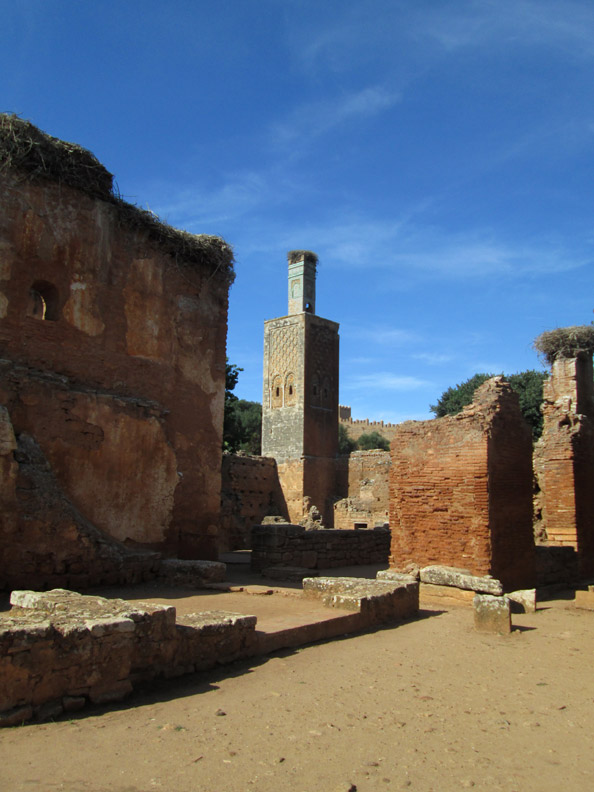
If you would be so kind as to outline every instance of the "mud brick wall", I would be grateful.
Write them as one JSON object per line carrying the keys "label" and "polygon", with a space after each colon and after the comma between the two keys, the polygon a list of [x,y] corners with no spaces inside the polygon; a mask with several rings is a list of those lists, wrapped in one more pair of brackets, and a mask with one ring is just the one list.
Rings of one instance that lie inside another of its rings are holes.
{"label": "mud brick wall", "polygon": [[225,454],[223,457],[222,476],[221,522],[218,540],[220,552],[238,549],[249,549],[251,545],[251,530],[254,525],[260,524],[265,516],[279,515],[288,520],[288,515],[279,483],[276,461],[271,458]]}
{"label": "mud brick wall", "polygon": [[457,415],[424,422],[407,422],[401,425],[391,445],[392,463],[390,481],[391,566],[403,571],[411,567],[438,564],[463,568],[475,575],[491,575],[501,580],[506,590],[534,586],[534,548],[532,530],[532,476],[530,431],[521,414],[516,395],[501,378],[493,378],[476,391],[474,403]]}
{"label": "mud brick wall", "polygon": [[314,569],[381,563],[387,562],[390,546],[390,533],[388,529],[380,528],[373,530],[332,530],[306,531],[302,526],[285,524],[255,526],[252,530],[252,569],[259,570],[274,566],[290,566]]}
{"label": "mud brick wall", "polygon": [[[6,407],[14,436],[30,438],[49,467],[62,504],[75,511],[81,520],[104,536],[129,545],[158,550],[188,558],[216,558],[221,486],[220,458],[225,376],[225,349],[229,274],[205,257],[204,263],[187,262],[151,236],[143,225],[128,224],[114,201],[98,199],[52,180],[31,181],[9,171],[0,174],[0,403]],[[44,522],[42,508],[28,512],[28,503],[39,503],[41,480],[34,498],[26,497],[20,484],[7,507],[3,523],[4,565],[16,552],[16,537],[32,537],[29,522],[33,520],[37,537],[50,533],[56,545],[45,563],[60,565],[67,531],[62,517],[63,528],[55,534],[55,512]],[[31,552],[30,563],[37,555],[35,542],[19,556]],[[45,319],[36,302],[42,294],[46,304]],[[72,536],[80,529],[71,525]]]}
{"label": "mud brick wall", "polygon": [[579,575],[588,576],[594,574],[594,441],[594,394],[592,357],[583,353],[574,358],[555,360],[550,377],[545,383],[543,408],[544,424],[543,434],[535,451],[535,467],[541,489],[542,521],[544,525],[544,544],[553,547],[570,547],[576,550]]}
{"label": "mud brick wall", "polygon": [[353,529],[356,525],[369,528],[389,522],[389,473],[391,465],[390,453],[379,451],[358,451],[336,460],[337,472],[337,493],[344,494],[343,498],[334,504],[334,528],[339,529]]}
{"label": "mud brick wall", "polygon": [[11,599],[14,608],[0,618],[0,726],[16,725],[33,717],[47,719],[68,711],[80,709],[88,702],[103,703],[122,699],[139,683],[161,676],[170,677],[212,667],[219,662],[225,662],[250,655],[254,650],[256,617],[212,612],[185,615],[177,624],[175,607],[85,596],[60,589],[44,593],[25,591],[13,592]]}

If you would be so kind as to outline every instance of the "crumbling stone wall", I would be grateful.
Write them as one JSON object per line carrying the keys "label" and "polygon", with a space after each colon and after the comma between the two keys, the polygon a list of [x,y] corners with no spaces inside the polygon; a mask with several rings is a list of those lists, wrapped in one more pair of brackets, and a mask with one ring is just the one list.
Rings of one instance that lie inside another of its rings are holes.
{"label": "crumbling stone wall", "polygon": [[384,527],[371,530],[330,530],[308,531],[303,526],[286,524],[268,524],[254,527],[252,531],[252,569],[259,570],[274,566],[297,567],[314,569],[382,563],[387,562],[390,545],[390,531]]}
{"label": "crumbling stone wall", "polygon": [[540,500],[542,508],[543,542],[546,546],[574,548],[577,554],[578,572],[582,577],[594,574],[594,441],[594,391],[592,357],[585,352],[574,358],[558,358],[553,364],[550,378],[544,384],[544,398],[543,409],[544,423],[543,434],[535,449],[535,468],[541,489]]}
{"label": "crumbling stone wall", "polygon": [[337,470],[338,492],[344,492],[348,495],[334,504],[334,527],[338,529],[368,528],[389,523],[389,473],[391,464],[390,453],[381,451],[358,451],[336,460]]}
{"label": "crumbling stone wall", "polygon": [[[0,404],[5,406],[15,439],[30,438],[50,469],[62,502],[103,535],[125,543],[190,558],[216,558],[220,500],[220,461],[224,392],[227,307],[232,255],[223,241],[209,238],[203,254],[196,255],[195,237],[168,229],[114,198],[106,187],[105,195],[89,194],[49,175],[33,177],[21,171],[4,169],[0,175]],[[54,534],[57,522],[37,507],[33,517],[28,508],[44,487],[40,479],[35,498],[28,498],[18,484],[3,495],[5,510],[2,523],[2,563],[25,555],[35,567],[39,542],[22,549],[22,537],[29,541],[32,518],[39,536]],[[4,454],[3,477],[18,478],[28,460]],[[59,570],[63,529],[53,536],[57,543],[44,563]],[[83,169],[107,172],[89,153],[80,149]],[[50,148],[59,144],[49,137],[44,141]]]}
{"label": "crumbling stone wall", "polygon": [[502,581],[507,591],[534,585],[534,548],[532,530],[532,476],[530,431],[521,414],[516,396],[509,385],[497,377],[488,381],[475,392],[475,402],[457,415],[423,422],[406,422],[400,426],[391,446],[392,462],[390,481],[391,566],[404,571],[412,566],[422,567],[437,564],[467,569],[473,575],[491,575]]}
{"label": "crumbling stone wall", "polygon": [[221,522],[218,541],[220,552],[231,550],[251,548],[251,530],[253,525],[260,524],[264,517],[278,515],[287,518],[286,507],[279,482],[276,462],[273,458],[226,454],[223,456],[222,475],[222,491]]}
{"label": "crumbling stone wall", "polygon": [[185,615],[176,622],[175,607],[146,603],[134,604],[121,600],[87,596],[59,589],[43,593],[16,590],[11,596],[12,610],[0,618],[0,726],[18,725],[33,717],[45,719],[83,708],[87,702],[102,703],[120,700],[131,692],[135,685],[160,676],[171,677],[204,669],[254,653],[256,617],[214,611]]}

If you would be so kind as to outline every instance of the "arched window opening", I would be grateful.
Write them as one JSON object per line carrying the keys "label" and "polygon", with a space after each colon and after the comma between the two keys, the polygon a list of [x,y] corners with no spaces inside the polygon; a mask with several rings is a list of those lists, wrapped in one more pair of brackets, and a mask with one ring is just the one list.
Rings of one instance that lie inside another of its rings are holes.
{"label": "arched window opening", "polygon": [[293,373],[289,373],[286,377],[285,382],[285,406],[293,406],[296,402],[296,390],[294,377]]}
{"label": "arched window opening", "polygon": [[277,375],[273,378],[272,382],[271,405],[273,408],[282,407],[283,396],[282,391],[282,382],[281,377]]}
{"label": "arched window opening", "polygon": [[40,320],[57,321],[59,318],[59,298],[57,289],[54,285],[46,281],[36,281],[32,285],[29,291],[29,297],[27,315]]}

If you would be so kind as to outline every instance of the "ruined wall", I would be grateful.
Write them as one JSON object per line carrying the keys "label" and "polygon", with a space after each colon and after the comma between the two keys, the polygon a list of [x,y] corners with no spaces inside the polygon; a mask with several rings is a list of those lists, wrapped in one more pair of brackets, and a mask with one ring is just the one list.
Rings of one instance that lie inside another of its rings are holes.
{"label": "ruined wall", "polygon": [[58,716],[62,713],[81,709],[85,704],[118,701],[130,693],[136,685],[159,676],[170,677],[201,670],[254,653],[256,617],[214,612],[187,614],[176,621],[175,607],[145,603],[133,604],[122,600],[85,596],[59,589],[50,592],[14,591],[11,597],[12,610],[0,618],[0,726],[12,726],[34,717],[44,720]]}
{"label": "ruined wall", "polygon": [[352,440],[357,440],[364,434],[368,434],[373,432],[377,432],[390,442],[393,438],[397,430],[397,424],[387,423],[383,421],[370,421],[367,419],[353,419],[351,415],[351,407],[341,405],[339,408],[339,423],[344,426]]}
{"label": "ruined wall", "polygon": [[222,498],[220,530],[218,540],[220,552],[239,549],[249,549],[251,545],[251,530],[254,525],[260,524],[265,516],[279,515],[288,519],[287,509],[280,487],[276,462],[273,458],[225,454],[223,458],[222,473]]}
{"label": "ruined wall", "polygon": [[358,451],[336,460],[337,472],[337,493],[347,493],[345,497],[334,504],[334,528],[341,529],[372,527],[389,523],[389,473],[391,465],[390,453],[381,451]]}
{"label": "ruined wall", "polygon": [[542,520],[544,527],[543,539],[546,546],[574,548],[577,553],[578,571],[583,577],[594,573],[594,456],[594,393],[592,357],[582,352],[576,358],[555,360],[550,378],[545,382],[543,410],[544,422],[543,434],[536,447],[535,466],[541,489]]}
{"label": "ruined wall", "polygon": [[[6,407],[16,437],[31,436],[49,465],[62,498],[100,532],[121,541],[187,557],[216,558],[216,537],[220,506],[220,457],[224,392],[226,323],[229,271],[209,260],[186,262],[158,240],[142,223],[128,222],[132,208],[123,211],[117,202],[99,199],[49,179],[32,181],[6,170],[0,176],[0,403]],[[17,552],[13,544],[27,519],[26,504],[21,496],[3,521],[4,552]]]}
{"label": "ruined wall", "polygon": [[328,530],[310,531],[301,526],[285,524],[272,524],[253,527],[252,532],[252,569],[259,570],[279,565],[314,569],[334,568],[346,566],[387,563],[390,545],[390,531],[384,527],[371,530]]}
{"label": "ruined wall", "polygon": [[423,422],[407,422],[401,425],[392,443],[392,464],[390,478],[391,565],[403,571],[412,564],[419,567],[436,564],[465,568],[475,575],[491,575],[501,580],[506,590],[534,586],[534,549],[532,531],[532,476],[530,431],[520,412],[516,394],[499,378],[493,378],[476,391],[474,403],[457,415]]}

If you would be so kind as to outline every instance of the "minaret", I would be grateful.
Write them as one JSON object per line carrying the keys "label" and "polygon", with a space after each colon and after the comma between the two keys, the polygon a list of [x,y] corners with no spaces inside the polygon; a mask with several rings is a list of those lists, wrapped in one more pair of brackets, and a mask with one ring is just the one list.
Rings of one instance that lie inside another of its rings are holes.
{"label": "minaret", "polygon": [[[288,253],[288,316],[266,321],[264,339],[264,371],[262,437],[262,455],[274,457],[279,465],[294,460],[302,460],[303,490],[298,498],[295,492],[285,494],[287,500],[302,501],[304,496],[309,496],[321,511],[326,507],[324,502],[332,496],[330,492],[314,495],[312,490],[320,490],[313,482],[315,478],[335,482],[326,469],[323,475],[315,461],[321,464],[331,460],[332,472],[338,448],[338,357],[339,347],[338,324],[315,315],[317,255],[311,252],[301,250]],[[325,515],[325,522],[331,525],[332,515]]]}

